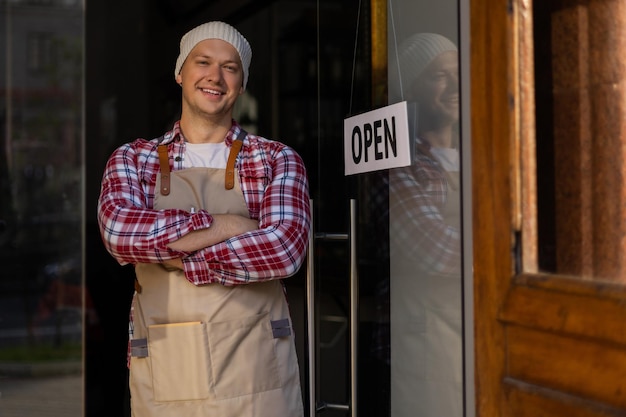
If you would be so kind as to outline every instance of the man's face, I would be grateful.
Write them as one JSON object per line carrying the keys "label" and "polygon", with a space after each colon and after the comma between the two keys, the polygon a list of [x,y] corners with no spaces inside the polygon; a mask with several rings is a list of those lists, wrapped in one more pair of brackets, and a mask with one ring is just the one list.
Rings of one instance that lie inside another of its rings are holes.
{"label": "man's face", "polygon": [[419,111],[425,116],[435,118],[438,123],[452,123],[458,121],[459,117],[458,63],[457,53],[453,51],[449,51],[443,53],[433,60],[424,70],[411,87],[410,95],[412,100],[419,102]]}
{"label": "man's face", "polygon": [[232,117],[232,109],[238,97],[244,90],[242,85],[243,73],[241,62],[237,51],[231,44],[219,39],[209,39],[200,42],[194,47],[186,59],[176,80],[183,88],[183,114],[194,115],[205,118],[219,119]]}

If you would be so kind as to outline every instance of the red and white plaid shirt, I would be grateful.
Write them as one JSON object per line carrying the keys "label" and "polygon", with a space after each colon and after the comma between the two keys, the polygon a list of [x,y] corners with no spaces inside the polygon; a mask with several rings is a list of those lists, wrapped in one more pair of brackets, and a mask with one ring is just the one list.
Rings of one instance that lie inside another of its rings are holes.
{"label": "red and white plaid shirt", "polygon": [[[171,250],[166,246],[192,231],[211,227],[213,216],[203,209],[193,213],[180,209],[153,210],[155,185],[159,170],[159,161],[157,152],[158,138],[151,140],[139,139],[121,146],[113,152],[106,165],[98,205],[98,220],[105,247],[120,264],[159,263],[169,259],[182,258],[186,278],[195,285],[214,283],[233,285],[284,278],[295,274],[304,261],[310,229],[310,211],[308,181],[304,164],[300,156],[291,147],[249,133],[238,156],[236,165],[243,193],[251,218],[259,220],[259,229],[234,237],[223,242],[191,253]],[[171,171],[183,169],[185,141],[177,121],[172,130],[165,134],[161,143],[167,144]],[[230,147],[242,128],[234,120],[223,144]]]}

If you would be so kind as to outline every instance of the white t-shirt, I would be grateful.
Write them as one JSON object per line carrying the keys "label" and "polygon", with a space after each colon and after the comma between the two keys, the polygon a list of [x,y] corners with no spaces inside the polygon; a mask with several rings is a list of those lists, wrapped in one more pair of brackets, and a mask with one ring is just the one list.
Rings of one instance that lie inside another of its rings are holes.
{"label": "white t-shirt", "polygon": [[225,169],[230,149],[226,146],[224,142],[219,143],[206,143],[198,144],[186,143],[185,157],[183,163],[183,168],[199,167],[218,168]]}
{"label": "white t-shirt", "polygon": [[459,156],[459,151],[455,148],[447,148],[431,147],[430,151],[433,155],[441,164],[445,171],[452,172],[458,172],[460,167]]}

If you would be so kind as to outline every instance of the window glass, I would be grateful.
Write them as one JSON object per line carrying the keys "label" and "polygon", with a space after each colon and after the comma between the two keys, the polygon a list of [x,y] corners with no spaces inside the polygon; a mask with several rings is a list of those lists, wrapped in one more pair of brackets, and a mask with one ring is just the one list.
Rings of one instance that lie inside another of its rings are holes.
{"label": "window glass", "polygon": [[89,321],[98,320],[91,312],[89,298],[84,296],[82,265],[82,117],[83,7],[77,3],[61,5],[51,1],[32,2],[0,0],[0,167],[0,254],[3,270],[0,274],[0,412],[3,417],[41,415],[82,416],[82,338],[83,318]]}
{"label": "window glass", "polygon": [[593,280],[626,282],[626,265],[623,255],[626,248],[623,237],[626,232],[624,201],[625,176],[626,109],[623,104],[626,93],[626,56],[624,50],[626,35],[626,21],[615,16],[625,16],[626,8],[623,2],[592,2],[581,4],[564,2],[534,2],[534,27],[537,152],[538,265],[540,270]]}
{"label": "window glass", "polygon": [[389,293],[391,404],[391,415],[449,416],[458,417],[463,416],[463,321],[461,243],[461,183],[459,57],[459,13],[456,1],[437,2],[393,0],[389,2],[388,33],[388,54],[389,104],[405,101],[409,104],[409,128],[413,148],[411,166],[389,170],[389,239],[390,272]]}

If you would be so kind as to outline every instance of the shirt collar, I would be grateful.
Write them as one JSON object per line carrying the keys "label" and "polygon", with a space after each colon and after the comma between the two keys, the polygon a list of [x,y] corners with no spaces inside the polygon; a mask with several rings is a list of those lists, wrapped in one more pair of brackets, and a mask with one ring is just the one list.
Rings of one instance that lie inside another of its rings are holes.
{"label": "shirt collar", "polygon": [[[173,141],[184,141],[184,137],[181,130],[180,125],[180,119],[174,123],[173,128],[169,131],[165,133],[163,141],[160,143],[167,144]],[[239,136],[242,129],[240,125],[233,119],[232,124],[230,129],[226,135],[225,139],[225,143],[227,146],[231,146],[233,141]],[[242,136],[240,139],[244,139]]]}
{"label": "shirt collar", "polygon": [[228,146],[231,146],[233,141],[236,139],[240,139],[243,141],[246,137],[241,135],[241,134],[243,130],[241,126],[233,119],[231,128],[227,134],[225,140],[225,141]]}

